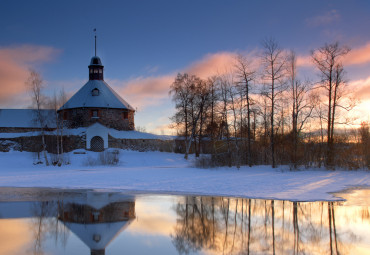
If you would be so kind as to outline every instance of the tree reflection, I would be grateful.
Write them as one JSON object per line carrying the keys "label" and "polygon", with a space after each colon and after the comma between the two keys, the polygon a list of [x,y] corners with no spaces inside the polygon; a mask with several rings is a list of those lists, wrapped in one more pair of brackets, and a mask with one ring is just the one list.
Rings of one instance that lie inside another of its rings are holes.
{"label": "tree reflection", "polygon": [[[168,212],[165,216],[170,218],[163,221],[164,211],[162,205],[163,201],[167,206],[168,198],[160,199],[153,209],[146,204],[146,200],[136,202],[136,196],[126,194],[108,193],[90,191],[86,193],[74,191],[54,194],[49,193],[45,196],[38,197],[36,202],[30,202],[28,197],[18,206],[14,203],[6,204],[0,213],[10,218],[15,214],[14,218],[30,218],[30,232],[33,239],[32,246],[25,249],[23,253],[32,254],[45,254],[46,242],[55,241],[55,246],[60,245],[65,248],[69,234],[78,238],[90,248],[91,254],[103,254],[111,241],[129,226],[133,222],[133,230],[140,231],[145,224],[150,224],[150,234],[167,234],[167,227],[165,232],[157,230],[158,222],[153,225],[155,221],[165,222],[172,230],[170,240],[180,254],[197,253],[216,254],[355,254],[365,250],[369,254],[367,231],[370,227],[370,217],[368,203],[347,205],[350,200],[343,202],[294,202],[274,200],[246,199],[225,197],[177,196],[171,197],[172,207],[176,214]],[[136,209],[140,215],[147,214],[144,221],[138,221],[136,215]],[[160,208],[160,214],[155,213],[156,207]],[[18,213],[20,208],[24,209],[24,213]]]}
{"label": "tree reflection", "polygon": [[[347,254],[351,249],[350,238],[356,237],[356,233],[345,231],[337,232],[336,208],[340,206],[339,202],[313,202],[309,203],[272,200],[244,199],[216,197],[186,197],[184,201],[177,203],[175,210],[177,214],[177,219],[172,236],[172,241],[177,250],[181,254],[193,253],[202,250],[207,250],[222,254]],[[359,219],[370,219],[366,216],[367,208],[360,211],[363,216]]]}
{"label": "tree reflection", "polygon": [[57,218],[58,213],[57,209],[58,207],[56,201],[41,201],[39,202],[33,202],[31,210],[33,216],[34,216],[31,220],[31,225],[33,240],[34,238],[33,254],[44,254],[43,247],[43,243],[46,238],[50,236],[54,237],[55,243],[59,243],[59,242],[63,245],[65,245],[68,235],[68,231],[66,231],[65,227],[60,224]]}

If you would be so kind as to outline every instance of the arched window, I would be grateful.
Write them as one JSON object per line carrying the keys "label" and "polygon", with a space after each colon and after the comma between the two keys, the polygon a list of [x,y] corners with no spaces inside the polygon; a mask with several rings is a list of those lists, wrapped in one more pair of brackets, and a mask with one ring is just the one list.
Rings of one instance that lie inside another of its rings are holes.
{"label": "arched window", "polygon": [[92,96],[99,96],[99,89],[95,88],[92,90]]}

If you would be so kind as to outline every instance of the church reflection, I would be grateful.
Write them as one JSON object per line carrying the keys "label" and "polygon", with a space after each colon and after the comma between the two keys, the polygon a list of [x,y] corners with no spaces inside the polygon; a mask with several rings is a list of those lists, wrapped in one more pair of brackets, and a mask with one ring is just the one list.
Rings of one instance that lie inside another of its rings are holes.
{"label": "church reflection", "polygon": [[92,255],[101,255],[105,254],[105,250],[109,243],[125,229],[126,229],[135,218],[135,203],[133,197],[125,197],[124,200],[116,201],[112,202],[109,193],[88,193],[88,194],[84,203],[58,201],[58,218],[64,225],[84,242],[90,249]]}
{"label": "church reflection", "polygon": [[49,191],[45,194],[44,192],[36,192],[34,199],[39,201],[22,201],[16,202],[0,203],[0,219],[15,219],[30,218],[32,237],[34,241],[32,254],[44,254],[43,247],[43,243],[47,237],[52,236],[55,240],[63,245],[67,240],[71,231],[89,248],[92,255],[104,255],[106,247],[123,231],[127,228],[136,217],[135,212],[135,197],[130,195],[126,195],[119,193],[107,193],[90,191],[80,192],[70,192],[64,193]]}

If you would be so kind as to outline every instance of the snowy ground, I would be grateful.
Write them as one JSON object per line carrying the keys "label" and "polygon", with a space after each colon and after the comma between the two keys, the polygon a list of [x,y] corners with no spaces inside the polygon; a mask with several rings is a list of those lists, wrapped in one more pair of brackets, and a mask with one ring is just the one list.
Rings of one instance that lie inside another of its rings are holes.
{"label": "snowy ground", "polygon": [[352,187],[370,187],[370,171],[335,171],[317,170],[289,171],[286,166],[274,169],[268,166],[243,167],[239,170],[234,168],[201,169],[193,167],[192,160],[186,161],[181,154],[154,152],[141,152],[120,150],[120,162],[118,166],[87,166],[87,162],[98,157],[98,153],[90,152],[83,154],[69,154],[70,165],[60,167],[39,165],[33,165],[35,155],[27,152],[0,152],[0,187],[43,187],[66,188],[84,188],[130,190],[163,193],[180,193],[206,195],[219,195],[256,198],[264,198],[305,201],[322,200],[333,200],[338,199],[329,193]]}

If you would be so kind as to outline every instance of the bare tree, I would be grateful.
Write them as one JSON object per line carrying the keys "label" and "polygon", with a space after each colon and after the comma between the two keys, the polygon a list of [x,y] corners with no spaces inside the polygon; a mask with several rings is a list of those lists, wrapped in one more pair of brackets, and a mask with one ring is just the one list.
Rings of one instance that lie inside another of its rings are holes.
{"label": "bare tree", "polygon": [[275,39],[269,38],[271,39],[265,39],[262,44],[264,50],[262,56],[262,63],[264,68],[263,73],[263,78],[266,82],[267,90],[262,94],[270,100],[270,140],[271,151],[272,167],[276,168],[275,155],[274,123],[275,125],[274,118],[275,112],[277,105],[278,96],[281,94],[284,89],[284,85],[286,58],[283,50],[279,46]]}
{"label": "bare tree", "polygon": [[220,80],[218,76],[213,76],[209,78],[208,78],[207,82],[209,87],[210,93],[209,104],[207,118],[207,124],[206,131],[207,135],[211,137],[212,142],[213,154],[217,153],[216,152],[216,141],[218,125],[217,118],[217,107],[219,103],[220,97],[219,80]]}
{"label": "bare tree", "polygon": [[[172,99],[175,103],[175,106],[177,110],[175,114],[171,119],[175,122],[178,128],[183,128],[184,130],[183,134],[185,138],[185,144],[188,144],[189,134],[190,116],[189,112],[189,108],[191,97],[190,92],[191,78],[186,74],[178,74],[175,80],[172,84],[169,93],[172,97]],[[185,153],[185,159],[187,156]]]}
{"label": "bare tree", "polygon": [[[62,115],[60,116],[58,116],[60,123],[59,130],[60,128],[60,145],[61,161],[60,163],[62,164],[67,163],[67,164],[69,163],[65,161],[64,154],[63,135],[64,137],[64,127],[66,127],[65,119],[64,114],[64,108],[58,113]],[[60,102],[60,106],[62,106],[66,103],[67,99],[64,89],[63,87],[60,92],[59,100]]]}
{"label": "bare tree", "polygon": [[226,76],[228,75],[223,75],[220,79],[220,106],[221,104],[220,110],[221,114],[220,125],[220,138],[226,137],[227,144],[227,148],[228,166],[230,167],[232,166],[231,157],[230,133],[229,124],[229,113],[228,115],[229,107],[229,98],[230,94],[229,92],[230,82],[229,77]]}
{"label": "bare tree", "polygon": [[293,141],[292,162],[294,168],[297,168],[297,155],[298,149],[299,135],[303,127],[306,122],[311,116],[312,112],[314,108],[308,95],[310,88],[307,82],[303,83],[297,78],[297,74],[296,55],[294,51],[290,51],[288,58],[288,71],[290,87],[291,99],[292,104],[291,105],[292,129],[292,133],[291,131]]}
{"label": "bare tree", "polygon": [[[194,75],[182,74],[184,75],[179,74],[171,86],[170,94],[176,103],[177,112],[175,114],[172,118],[177,124],[179,126],[184,126],[185,144],[185,159],[187,159],[192,142],[196,143],[196,138],[200,131],[200,125],[202,129],[204,121],[203,117],[209,104],[211,95],[209,87],[207,83]],[[193,148],[197,149],[196,144]]]}
{"label": "bare tree", "polygon": [[346,85],[344,78],[344,69],[341,61],[343,56],[344,56],[351,50],[345,46],[340,46],[338,42],[331,44],[326,44],[322,47],[311,51],[312,60],[319,70],[319,74],[321,79],[318,86],[326,90],[327,96],[327,156],[326,163],[328,167],[333,167],[333,157],[334,131],[337,107],[342,107],[348,109],[352,108],[341,105],[340,100],[343,94],[343,90]]}
{"label": "bare tree", "polygon": [[[235,146],[236,152],[233,158],[236,165],[239,170],[241,164],[240,159],[241,158],[240,151],[241,151],[239,141],[239,136],[241,136],[242,124],[242,120],[238,124],[238,116],[242,116],[242,110],[243,92],[240,86],[234,82],[234,77],[233,73],[227,74],[229,75],[224,75],[223,80],[223,87],[225,90],[224,96],[224,100],[226,108],[225,114],[227,115],[229,110],[231,111],[231,117],[232,123],[231,128],[232,126],[234,131],[233,134],[233,139]],[[229,149],[230,157],[232,155]]]}
{"label": "bare tree", "polygon": [[42,151],[44,155],[46,165],[48,166],[49,164],[46,151],[45,134],[45,127],[46,125],[45,114],[42,114],[42,109],[44,105],[45,102],[44,97],[42,93],[43,88],[44,88],[43,84],[43,80],[40,74],[34,70],[30,70],[30,73],[26,83],[31,95],[34,106],[35,104],[36,110],[36,121],[39,126],[40,126],[42,142]]}
{"label": "bare tree", "polygon": [[362,149],[363,157],[363,161],[365,166],[370,169],[370,149],[369,151],[370,145],[370,132],[369,123],[363,122],[362,122],[359,130],[360,134]]}
{"label": "bare tree", "polygon": [[59,120],[57,111],[59,107],[59,104],[57,96],[55,92],[54,93],[52,99],[50,103],[51,105],[51,109],[53,109],[56,127],[56,147],[57,157],[55,162],[52,162],[52,164],[56,165],[60,165],[61,163],[61,159],[60,146],[59,141],[60,143],[60,124],[61,124]]}
{"label": "bare tree", "polygon": [[247,163],[250,167],[252,166],[251,145],[251,114],[252,110],[251,107],[254,103],[251,97],[251,84],[255,78],[255,75],[256,71],[250,67],[250,61],[245,56],[239,55],[237,58],[236,68],[236,72],[239,80],[239,82],[244,88],[246,104],[247,116]]}

